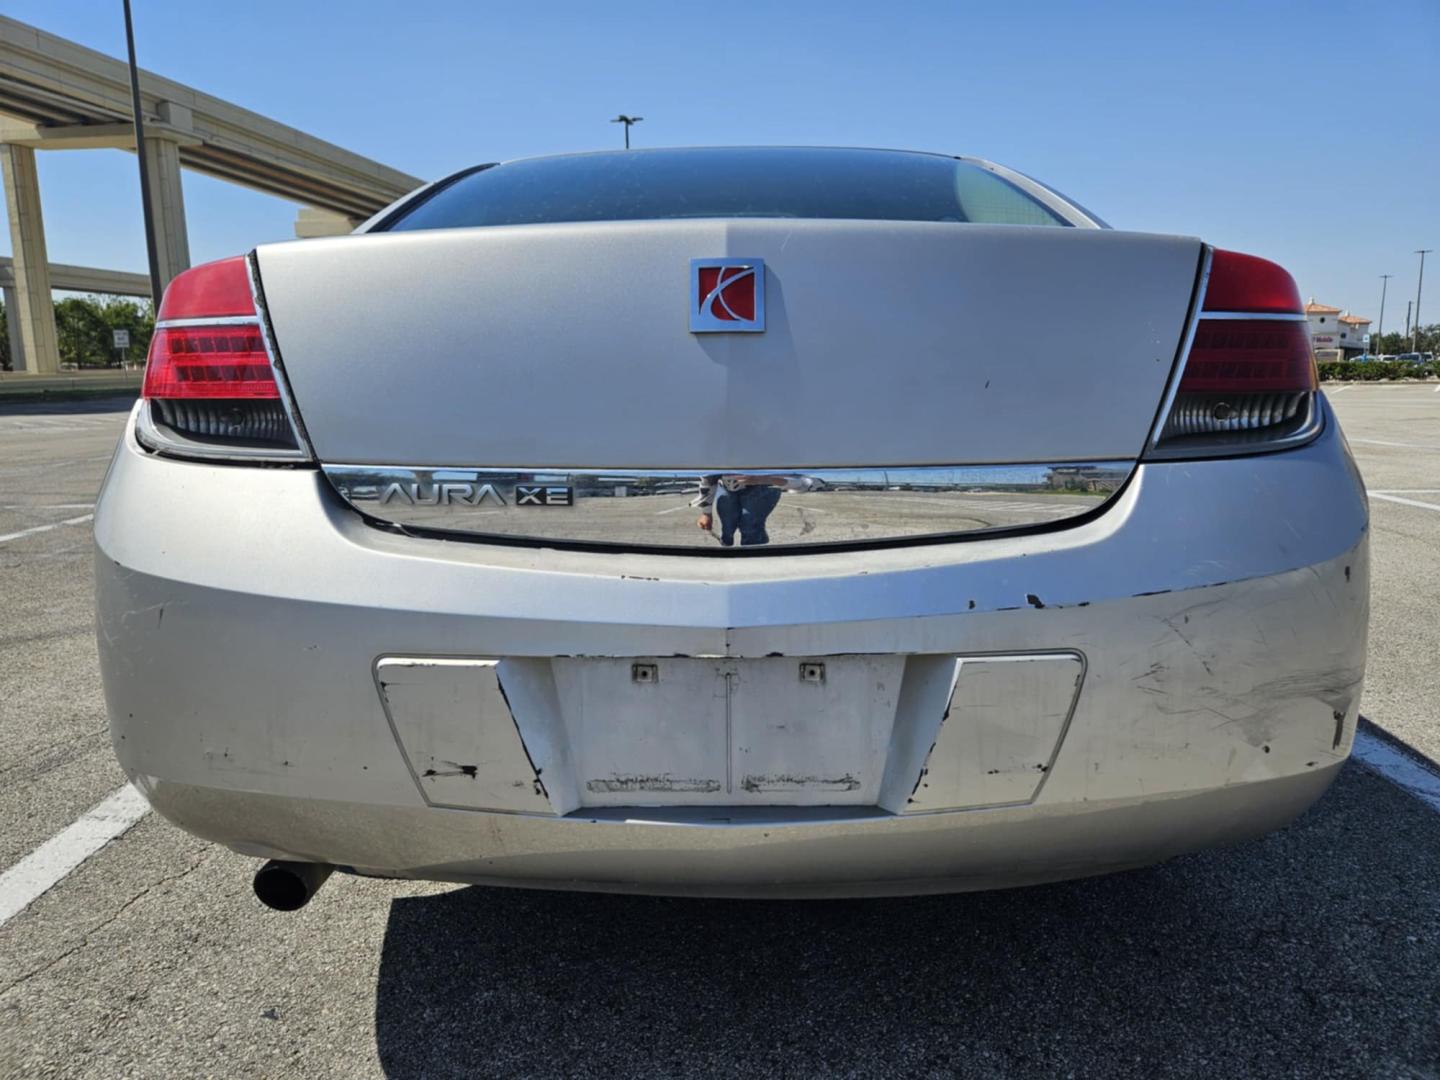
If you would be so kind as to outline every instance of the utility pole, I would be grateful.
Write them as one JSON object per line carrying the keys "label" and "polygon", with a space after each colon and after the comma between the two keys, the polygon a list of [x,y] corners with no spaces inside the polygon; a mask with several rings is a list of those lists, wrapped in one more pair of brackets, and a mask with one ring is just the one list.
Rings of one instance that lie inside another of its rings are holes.
{"label": "utility pole", "polygon": [[621,114],[611,120],[612,123],[620,123],[624,125],[625,139],[624,145],[627,150],[630,149],[630,129],[633,124],[643,121],[645,117],[635,116],[629,116],[625,114]]}
{"label": "utility pole", "polygon": [[1413,301],[1407,301],[1407,306],[1405,328],[1402,336],[1410,336],[1411,330],[1411,323],[1410,321]]}
{"label": "utility pole", "polygon": [[1418,249],[1415,253],[1420,256],[1419,275],[1417,285],[1417,293],[1414,311],[1414,321],[1411,352],[1418,352],[1418,337],[1420,329],[1420,304],[1423,285],[1423,274],[1425,255],[1429,253],[1434,249]]}
{"label": "utility pole", "polygon": [[1388,281],[1393,275],[1389,274],[1382,274],[1382,296],[1377,331],[1374,346],[1369,352],[1372,357],[1376,355],[1375,348],[1383,348],[1383,323]]}
{"label": "utility pole", "polygon": [[143,217],[152,294],[152,312],[157,315],[163,290],[161,282],[145,147],[142,111],[131,12],[130,0],[122,0],[127,44],[136,156],[138,161]]}

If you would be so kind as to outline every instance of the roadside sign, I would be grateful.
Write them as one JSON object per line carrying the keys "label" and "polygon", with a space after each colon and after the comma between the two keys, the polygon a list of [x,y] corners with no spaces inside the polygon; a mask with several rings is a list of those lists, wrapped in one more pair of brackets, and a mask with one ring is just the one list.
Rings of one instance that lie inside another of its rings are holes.
{"label": "roadside sign", "polygon": [[130,345],[130,337],[128,329],[115,329],[112,331],[113,337],[113,347],[116,349],[128,349]]}

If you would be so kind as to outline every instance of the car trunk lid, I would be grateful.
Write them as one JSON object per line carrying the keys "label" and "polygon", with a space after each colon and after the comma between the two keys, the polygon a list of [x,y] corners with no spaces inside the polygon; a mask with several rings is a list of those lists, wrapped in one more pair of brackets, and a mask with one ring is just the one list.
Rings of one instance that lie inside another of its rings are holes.
{"label": "car trunk lid", "polygon": [[[316,454],[323,463],[384,466],[521,468],[744,469],[1132,461],[1140,454],[1161,403],[1187,319],[1202,249],[1198,240],[1090,229],[907,222],[712,219],[534,225],[365,235],[262,246],[256,253],[265,304],[289,383]],[[692,333],[692,259],[764,260],[765,329],[757,333]]]}

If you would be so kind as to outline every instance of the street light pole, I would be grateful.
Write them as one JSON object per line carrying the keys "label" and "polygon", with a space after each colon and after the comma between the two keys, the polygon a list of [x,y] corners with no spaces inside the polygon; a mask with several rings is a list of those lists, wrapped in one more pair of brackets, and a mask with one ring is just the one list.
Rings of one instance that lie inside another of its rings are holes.
{"label": "street light pole", "polygon": [[[1388,274],[1380,275],[1382,282],[1382,295],[1376,339],[1376,343],[1383,351],[1383,324],[1386,294],[1388,287],[1388,280],[1394,275]],[[1372,357],[1376,354],[1372,348],[1371,353]]]}
{"label": "street light pole", "polygon": [[160,273],[144,139],[144,131],[130,0],[123,0],[133,118],[142,203],[143,217],[152,294],[152,311],[157,314],[163,290]]}
{"label": "street light pole", "polygon": [[632,117],[625,114],[620,114],[609,122],[623,124],[625,136],[624,143],[626,150],[630,149],[630,129],[633,124],[643,121],[644,117],[636,116]]}
{"label": "street light pole", "polygon": [[1415,302],[1412,344],[1411,352],[1418,352],[1418,338],[1420,327],[1420,304],[1423,285],[1423,274],[1425,255],[1429,253],[1434,249],[1418,249],[1415,253],[1420,256],[1419,276],[1417,283],[1417,294]]}

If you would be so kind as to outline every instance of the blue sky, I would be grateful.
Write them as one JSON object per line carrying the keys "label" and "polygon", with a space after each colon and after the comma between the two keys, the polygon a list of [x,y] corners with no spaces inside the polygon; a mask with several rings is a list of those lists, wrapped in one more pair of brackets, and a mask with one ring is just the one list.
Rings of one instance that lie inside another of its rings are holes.
{"label": "blue sky", "polygon": [[[1415,288],[1416,247],[1440,247],[1440,0],[1384,0],[1378,3],[988,3],[635,3],[581,4],[342,0],[133,0],[141,65],[427,179],[479,161],[618,145],[621,128],[605,121],[621,110],[647,117],[634,131],[636,145],[807,143],[892,146],[977,154],[1041,177],[1120,227],[1198,235],[1212,243],[1273,258],[1293,270],[1304,294],[1375,317],[1382,272],[1393,273],[1385,325],[1398,329]],[[144,270],[135,158],[116,150],[41,154],[45,219],[52,260]],[[292,236],[293,205],[187,172],[185,187],[194,262]],[[5,14],[116,56],[124,56],[120,0],[5,0]],[[1440,259],[1435,261],[1428,321],[1440,321]]]}

